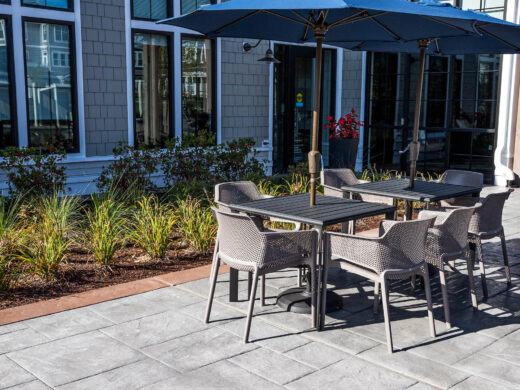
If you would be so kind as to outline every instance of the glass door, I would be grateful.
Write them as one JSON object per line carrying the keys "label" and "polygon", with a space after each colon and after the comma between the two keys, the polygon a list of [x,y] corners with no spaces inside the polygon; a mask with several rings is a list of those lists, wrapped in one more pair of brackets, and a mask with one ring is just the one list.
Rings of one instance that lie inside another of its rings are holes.
{"label": "glass door", "polygon": [[[275,56],[282,62],[275,66],[274,89],[274,146],[274,172],[285,172],[289,166],[307,162],[307,154],[311,150],[312,140],[312,121],[314,102],[314,90],[316,61],[314,48],[308,47],[281,45],[275,45]],[[329,141],[328,134],[322,132],[322,127],[329,115],[334,115],[335,95],[335,51],[325,49],[323,63],[322,109],[320,115],[320,149],[323,154],[325,166],[328,166],[328,147]]]}

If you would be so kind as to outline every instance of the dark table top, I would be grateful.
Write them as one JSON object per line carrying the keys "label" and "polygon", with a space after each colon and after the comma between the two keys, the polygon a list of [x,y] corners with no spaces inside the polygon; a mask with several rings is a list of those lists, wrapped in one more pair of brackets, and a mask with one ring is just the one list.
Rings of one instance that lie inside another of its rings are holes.
{"label": "dark table top", "polygon": [[475,187],[465,186],[424,181],[420,180],[415,181],[413,190],[409,188],[409,179],[395,179],[393,180],[365,183],[356,185],[341,186],[341,189],[348,192],[385,196],[397,199],[402,199],[412,201],[418,201],[433,202],[460,196],[473,194],[477,196],[482,189]]}
{"label": "dark table top", "polygon": [[238,204],[228,206],[234,210],[256,215],[279,218],[307,224],[315,226],[326,226],[349,221],[365,217],[391,213],[395,212],[395,207],[392,206],[347,199],[318,195],[316,197],[316,206],[310,206],[310,202],[309,193],[301,194],[262,199]]}

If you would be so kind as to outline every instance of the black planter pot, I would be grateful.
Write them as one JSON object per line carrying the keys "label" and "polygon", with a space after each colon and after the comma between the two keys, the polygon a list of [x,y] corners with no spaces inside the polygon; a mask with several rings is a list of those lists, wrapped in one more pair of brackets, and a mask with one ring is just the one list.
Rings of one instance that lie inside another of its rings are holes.
{"label": "black planter pot", "polygon": [[354,168],[355,166],[357,155],[359,142],[359,138],[346,138],[338,139],[334,138],[330,140],[329,155],[329,164],[330,168]]}

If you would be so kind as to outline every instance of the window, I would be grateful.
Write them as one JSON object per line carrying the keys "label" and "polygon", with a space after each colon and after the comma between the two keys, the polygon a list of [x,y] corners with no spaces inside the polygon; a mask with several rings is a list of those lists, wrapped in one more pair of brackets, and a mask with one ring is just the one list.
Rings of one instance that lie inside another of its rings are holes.
{"label": "window", "polygon": [[72,8],[72,0],[22,0],[22,4],[24,5],[35,6],[46,7],[51,8],[66,9],[68,10]]}
{"label": "window", "polygon": [[487,13],[491,16],[497,18],[502,19],[504,18],[505,0],[460,0],[462,9],[469,9]]}
{"label": "window", "polygon": [[[30,146],[41,147],[52,145],[72,152],[77,151],[77,135],[75,97],[75,84],[71,52],[72,31],[69,25],[40,22],[24,21],[25,58],[28,120],[28,136]],[[43,41],[41,32],[44,24],[47,31],[66,28],[69,33],[61,35],[68,38],[67,46],[62,44],[58,46],[53,42]],[[51,53],[51,63],[49,66],[48,53]]]}
{"label": "window", "polygon": [[67,43],[68,45],[69,39],[69,30],[68,26],[56,25],[55,24],[54,31],[54,36],[55,42],[60,43]]}
{"label": "window", "polygon": [[183,36],[182,39],[182,74],[181,78],[182,98],[182,129],[183,135],[194,134],[202,130],[215,131],[213,111],[213,56],[212,41],[207,39]]}
{"label": "window", "polygon": [[15,116],[14,108],[12,105],[11,96],[13,96],[13,86],[11,80],[15,78],[10,76],[11,64],[9,33],[8,28],[9,24],[7,20],[3,18],[0,18],[0,35],[2,38],[0,41],[0,148],[2,149],[7,147],[16,145],[16,132],[13,119]]}
{"label": "window", "polygon": [[69,53],[68,52],[60,51],[53,51],[53,57],[52,55],[53,60],[52,65],[54,67],[69,67],[70,65]]}
{"label": "window", "polygon": [[163,146],[171,136],[171,122],[170,97],[171,93],[170,76],[170,62],[169,37],[164,35],[134,32],[134,112],[135,134],[135,143],[144,143],[150,146]]}
{"label": "window", "polygon": [[215,4],[215,0],[181,0],[181,13],[184,14],[192,12],[204,6],[210,5],[211,4]]}
{"label": "window", "polygon": [[132,17],[138,19],[158,20],[167,18],[167,17],[171,16],[171,1],[163,0],[132,0]]}

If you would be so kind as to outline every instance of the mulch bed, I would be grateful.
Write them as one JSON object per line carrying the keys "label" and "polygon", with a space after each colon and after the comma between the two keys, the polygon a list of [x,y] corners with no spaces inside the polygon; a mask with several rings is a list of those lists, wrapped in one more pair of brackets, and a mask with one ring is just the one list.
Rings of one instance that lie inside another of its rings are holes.
{"label": "mulch bed", "polygon": [[[0,292],[0,310],[32,303],[56,298],[109,286],[157,276],[162,274],[190,269],[210,264],[212,259],[212,251],[206,255],[190,250],[185,243],[177,241],[163,260],[150,260],[141,249],[129,246],[117,253],[110,270],[104,270],[93,261],[92,255],[80,247],[73,248],[56,281],[52,282],[44,282],[37,276],[28,274],[21,277],[15,287],[7,292]],[[384,217],[378,216],[358,220],[356,225],[357,233],[378,228],[380,222]],[[341,224],[328,227],[333,231],[341,231]]]}
{"label": "mulch bed", "polygon": [[152,277],[172,272],[180,271],[202,266],[211,263],[213,253],[205,254],[196,253],[179,245],[172,250],[168,251],[166,257],[161,260],[150,260],[141,249],[129,246],[118,252],[110,270],[104,270],[98,265],[93,262],[93,256],[80,247],[74,248],[64,264],[56,281],[52,282],[44,282],[39,277],[32,275],[23,275],[14,288],[6,292],[0,292],[0,310],[55,298],[109,286]]}

